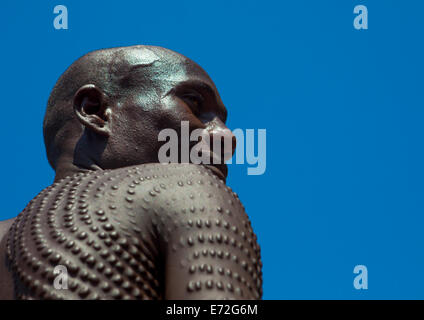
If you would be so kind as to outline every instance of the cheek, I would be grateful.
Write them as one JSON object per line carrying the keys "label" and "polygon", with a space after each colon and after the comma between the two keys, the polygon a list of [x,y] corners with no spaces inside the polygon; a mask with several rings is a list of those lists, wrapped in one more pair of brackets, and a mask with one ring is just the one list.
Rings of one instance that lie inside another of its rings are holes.
{"label": "cheek", "polygon": [[181,121],[189,121],[190,131],[197,128],[204,128],[204,124],[193,114],[191,110],[185,103],[178,99],[173,99],[167,98],[156,104],[151,103],[147,106],[142,106],[138,104],[139,100],[128,102],[120,107],[120,112],[115,114],[114,123],[114,135],[113,139],[114,149],[118,148],[123,155],[130,163],[155,162],[160,148],[164,142],[158,140],[159,133],[165,129],[174,129],[180,137]]}
{"label": "cheek", "polygon": [[164,128],[169,128],[174,129],[179,131],[181,127],[181,121],[188,121],[190,124],[190,128],[203,128],[203,122],[194,114],[189,106],[181,100],[175,97],[162,100],[161,112],[159,122],[159,127]]}
{"label": "cheek", "polygon": [[158,131],[155,122],[154,112],[147,112],[139,107],[131,106],[126,106],[122,108],[120,113],[117,113],[113,119],[113,131],[109,141],[113,150],[119,150],[119,154],[129,162],[134,163],[146,160],[151,161],[151,154],[156,152]]}

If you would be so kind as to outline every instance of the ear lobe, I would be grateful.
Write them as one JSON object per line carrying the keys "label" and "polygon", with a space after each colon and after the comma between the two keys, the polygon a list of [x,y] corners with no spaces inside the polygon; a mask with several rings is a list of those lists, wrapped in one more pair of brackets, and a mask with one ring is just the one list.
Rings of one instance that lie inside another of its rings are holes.
{"label": "ear lobe", "polygon": [[110,132],[110,114],[111,110],[107,106],[106,102],[107,98],[103,92],[99,88],[92,84],[88,84],[81,87],[74,96],[74,111],[79,121],[86,127],[101,135],[109,136]]}

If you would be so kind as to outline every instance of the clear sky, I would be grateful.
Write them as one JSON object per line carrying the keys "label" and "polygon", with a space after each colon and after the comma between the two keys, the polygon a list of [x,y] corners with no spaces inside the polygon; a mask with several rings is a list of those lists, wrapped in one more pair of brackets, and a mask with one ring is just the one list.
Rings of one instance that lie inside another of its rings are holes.
{"label": "clear sky", "polygon": [[[267,165],[265,175],[247,176],[247,165],[231,165],[228,183],[239,195],[246,208],[262,249],[264,289],[264,299],[361,299],[424,298],[424,97],[423,2],[414,0],[396,1],[359,0],[233,1],[58,1],[0,1],[1,75],[2,155],[0,159],[2,171],[0,220],[16,216],[40,190],[52,183],[53,173],[46,159],[42,135],[42,122],[49,93],[60,74],[76,59],[89,51],[102,48],[140,44],[160,45],[179,52],[199,63],[212,77],[229,111],[229,128],[267,129]],[[368,30],[355,30],[353,7],[365,3],[369,12]],[[55,30],[53,9],[58,3],[68,7],[68,30]],[[368,269],[368,290],[354,290],[354,265],[366,265]]]}

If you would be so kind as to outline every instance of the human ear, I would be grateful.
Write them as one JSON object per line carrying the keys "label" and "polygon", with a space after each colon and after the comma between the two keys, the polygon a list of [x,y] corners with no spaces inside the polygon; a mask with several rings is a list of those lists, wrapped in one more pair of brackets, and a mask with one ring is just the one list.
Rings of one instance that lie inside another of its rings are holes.
{"label": "human ear", "polygon": [[103,136],[109,136],[111,128],[111,110],[107,105],[107,97],[100,89],[93,84],[87,84],[83,86],[75,93],[73,103],[74,107],[74,111],[79,121],[87,128]]}

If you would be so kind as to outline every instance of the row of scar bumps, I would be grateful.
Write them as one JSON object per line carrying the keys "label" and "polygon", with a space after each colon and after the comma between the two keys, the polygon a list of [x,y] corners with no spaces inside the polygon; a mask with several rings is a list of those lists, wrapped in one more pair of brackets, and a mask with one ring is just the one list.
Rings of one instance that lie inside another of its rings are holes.
{"label": "row of scar bumps", "polygon": [[[159,271],[156,262],[157,252],[148,239],[152,230],[143,229],[139,222],[139,196],[143,199],[141,207],[145,213],[153,211],[151,222],[157,233],[161,231],[166,242],[171,237],[172,231],[181,228],[188,228],[187,237],[172,247],[174,251],[184,248],[193,249],[187,258],[190,274],[203,273],[213,275],[223,275],[226,279],[214,278],[187,281],[187,290],[189,294],[203,289],[225,291],[244,297],[243,288],[247,288],[255,298],[261,298],[262,292],[260,250],[248,219],[244,212],[243,218],[235,224],[231,207],[244,209],[235,193],[207,170],[196,170],[181,177],[154,167],[150,169],[134,167],[129,169],[105,171],[101,173],[84,173],[62,179],[44,190],[34,198],[17,218],[9,234],[7,245],[8,260],[15,276],[15,285],[18,299],[65,299],[69,298],[98,299],[104,298],[125,299],[163,299]],[[196,192],[196,186],[204,184],[225,190],[224,205],[211,208],[199,204],[215,196],[213,192],[203,193]],[[69,272],[68,291],[54,289],[53,283],[57,275],[54,271],[56,265],[64,265]],[[195,262],[203,258],[221,259],[229,265],[239,264],[245,274],[240,274],[222,266]],[[188,188],[185,198],[175,196],[176,188]],[[169,208],[183,207],[178,212]],[[159,201],[163,212],[157,210]],[[235,248],[240,254],[233,254]],[[204,180],[201,175],[209,175]],[[171,196],[164,198],[163,193]]]}

